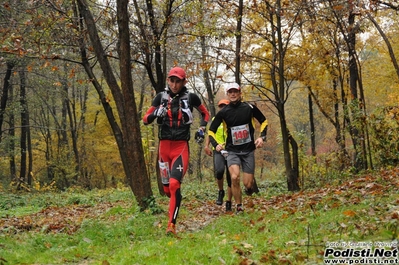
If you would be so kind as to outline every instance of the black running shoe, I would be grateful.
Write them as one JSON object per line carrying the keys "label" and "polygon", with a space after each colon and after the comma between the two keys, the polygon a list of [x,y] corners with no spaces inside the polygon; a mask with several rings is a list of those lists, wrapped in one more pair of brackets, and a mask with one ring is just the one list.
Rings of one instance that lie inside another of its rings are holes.
{"label": "black running shoe", "polygon": [[254,177],[254,182],[252,188],[253,192],[257,194],[260,192],[255,178]]}
{"label": "black running shoe", "polygon": [[226,201],[226,212],[231,212],[232,210],[232,205],[231,201]]}
{"label": "black running shoe", "polygon": [[224,190],[220,190],[219,189],[218,198],[216,202],[217,205],[222,205],[223,203],[223,199],[225,195],[225,194]]}
{"label": "black running shoe", "polygon": [[254,192],[252,188],[248,188],[250,189],[245,189],[245,193],[246,195],[251,196],[253,193]]}

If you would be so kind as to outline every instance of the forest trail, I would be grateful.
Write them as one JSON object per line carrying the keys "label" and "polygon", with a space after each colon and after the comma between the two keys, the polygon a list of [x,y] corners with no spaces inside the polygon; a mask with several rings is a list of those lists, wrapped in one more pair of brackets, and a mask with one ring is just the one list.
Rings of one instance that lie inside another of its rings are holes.
{"label": "forest trail", "polygon": [[[341,185],[333,186],[328,185],[320,189],[308,190],[292,193],[288,192],[280,195],[269,198],[263,198],[262,192],[251,197],[243,196],[245,207],[245,211],[249,212],[254,211],[259,211],[266,212],[270,210],[281,210],[286,213],[294,213],[298,211],[314,211],[329,207],[337,207],[350,203],[355,204],[360,202],[364,196],[383,196],[394,190],[398,191],[399,187],[399,168],[395,168],[388,170],[382,170],[375,174],[371,174],[363,175],[353,179],[345,181]],[[71,205],[63,207],[58,207],[52,206],[44,209],[36,213],[18,217],[8,217],[0,219],[0,232],[15,233],[26,231],[32,231],[54,233],[65,233],[72,234],[79,230],[81,224],[84,220],[91,219],[103,219],[104,221],[116,217],[105,214],[114,207],[118,207],[127,208],[131,207],[131,202],[120,201],[118,202],[105,202],[99,203],[93,206],[85,205]],[[226,214],[224,205],[222,206],[216,205],[214,201],[188,201],[186,198],[182,203],[187,213],[178,218],[177,232],[190,231],[196,231],[206,226],[211,222],[220,216],[228,214],[234,215],[234,212]],[[381,218],[390,219],[399,219],[399,206],[396,206],[387,210]],[[347,211],[345,214],[349,216],[354,213]],[[399,205],[399,197],[398,198],[395,205]],[[374,208],[370,208],[371,214]],[[163,215],[160,219],[164,219]]]}

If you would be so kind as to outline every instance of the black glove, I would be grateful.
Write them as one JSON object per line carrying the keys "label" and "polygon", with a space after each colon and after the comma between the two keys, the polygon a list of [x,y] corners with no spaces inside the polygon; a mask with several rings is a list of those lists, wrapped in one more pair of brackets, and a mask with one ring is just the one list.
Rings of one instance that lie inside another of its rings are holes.
{"label": "black glove", "polygon": [[153,114],[157,117],[163,117],[165,116],[167,112],[167,108],[166,108],[161,105],[162,106],[160,106],[155,110]]}
{"label": "black glove", "polygon": [[199,142],[199,144],[203,142],[205,137],[205,129],[201,127],[200,127],[196,133],[195,134],[195,139],[198,144]]}

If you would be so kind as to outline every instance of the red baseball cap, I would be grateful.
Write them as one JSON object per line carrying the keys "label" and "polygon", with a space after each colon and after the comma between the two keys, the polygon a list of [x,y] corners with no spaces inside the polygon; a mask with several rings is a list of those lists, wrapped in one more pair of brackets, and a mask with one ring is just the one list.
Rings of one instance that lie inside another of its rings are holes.
{"label": "red baseball cap", "polygon": [[169,71],[168,78],[174,76],[179,78],[180,79],[184,80],[186,78],[186,74],[185,70],[179,67],[175,67],[173,68]]}

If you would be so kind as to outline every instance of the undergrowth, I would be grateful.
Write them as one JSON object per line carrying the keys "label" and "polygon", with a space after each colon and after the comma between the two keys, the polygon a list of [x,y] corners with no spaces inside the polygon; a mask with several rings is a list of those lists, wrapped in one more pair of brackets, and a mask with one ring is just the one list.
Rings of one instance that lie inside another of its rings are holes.
{"label": "undergrowth", "polygon": [[0,193],[0,264],[274,264],[322,264],[325,247],[330,242],[369,242],[373,241],[390,242],[398,239],[399,200],[397,194],[399,170],[343,178],[331,178],[321,186],[313,185],[297,193],[287,192],[285,181],[270,178],[257,180],[261,192],[251,197],[244,196],[245,213],[241,215],[225,214],[223,206],[215,206],[217,191],[214,179],[199,180],[187,178],[182,186],[183,199],[178,221],[178,238],[165,236],[167,219],[168,198],[155,194],[148,211],[140,212],[129,189],[101,190],[88,191],[72,190],[60,193],[8,194]]}

